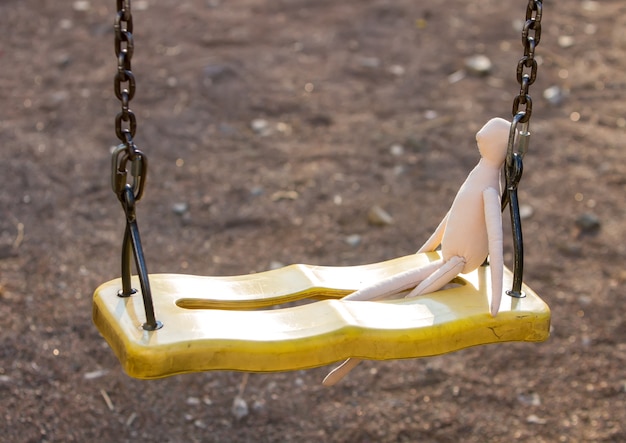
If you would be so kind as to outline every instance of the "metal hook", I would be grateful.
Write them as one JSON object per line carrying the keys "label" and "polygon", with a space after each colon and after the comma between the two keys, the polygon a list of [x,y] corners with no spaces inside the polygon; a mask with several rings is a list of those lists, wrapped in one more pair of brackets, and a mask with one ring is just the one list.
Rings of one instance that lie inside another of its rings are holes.
{"label": "metal hook", "polygon": [[120,198],[125,191],[128,173],[127,164],[130,161],[131,162],[130,171],[132,178],[132,183],[131,187],[133,191],[135,201],[139,201],[143,194],[148,165],[147,158],[140,150],[134,149],[134,159],[131,160],[131,156],[128,152],[128,148],[126,144],[121,144],[112,150],[112,175],[111,182],[114,193]]}

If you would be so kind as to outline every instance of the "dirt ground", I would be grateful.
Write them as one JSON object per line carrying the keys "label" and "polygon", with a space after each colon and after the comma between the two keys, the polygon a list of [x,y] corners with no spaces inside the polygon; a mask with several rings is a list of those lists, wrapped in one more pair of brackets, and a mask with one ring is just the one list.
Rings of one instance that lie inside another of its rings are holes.
{"label": "dirt ground", "polygon": [[[525,209],[526,282],[552,306],[552,336],[546,343],[484,346],[430,359],[364,363],[335,388],[319,384],[331,366],[296,372],[245,375],[234,372],[207,372],[144,382],[127,376],[91,321],[91,296],[98,284],[118,277],[124,213],[110,188],[110,146],[117,144],[112,124],[119,107],[112,88],[116,67],[112,30],[115,1],[2,0],[0,8],[0,442],[127,442],[143,439],[172,442],[395,442],[626,441],[626,278],[625,257],[626,6],[622,0],[545,2],[538,81],[530,88],[534,103],[531,143],[519,196]],[[512,99],[519,91],[514,72],[522,51],[520,31],[527,3],[498,1],[264,0],[133,0],[137,93],[131,105],[138,117],[137,143],[150,160],[150,176],[138,212],[149,271],[215,275],[247,274],[283,264],[351,265],[375,262],[415,252],[444,215],[460,183],[478,159],[473,134],[492,116],[510,117]],[[466,57],[484,53],[494,65],[484,77],[466,71]],[[368,209],[377,204],[393,217],[393,224],[378,227],[368,222]],[[232,409],[238,396],[249,407],[239,419]],[[510,241],[504,259],[512,265]]]}

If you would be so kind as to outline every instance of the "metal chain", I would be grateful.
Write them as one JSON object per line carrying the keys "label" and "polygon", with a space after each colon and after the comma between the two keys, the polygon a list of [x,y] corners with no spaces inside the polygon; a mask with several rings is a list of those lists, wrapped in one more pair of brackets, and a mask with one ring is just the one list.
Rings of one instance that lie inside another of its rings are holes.
{"label": "metal chain", "polygon": [[536,81],[538,64],[535,58],[535,50],[540,41],[541,36],[542,0],[529,0],[526,11],[526,18],[522,31],[522,42],[524,49],[524,55],[519,61],[517,67],[517,80],[520,86],[520,93],[514,98],[512,111],[513,119],[509,136],[505,166],[506,189],[502,197],[502,210],[509,204],[512,227],[514,255],[513,287],[506,293],[513,297],[520,298],[525,296],[522,290],[523,264],[524,257],[522,228],[517,190],[523,171],[523,158],[528,148],[530,139],[529,124],[532,113],[532,99],[529,92],[530,86]]}
{"label": "metal chain", "polygon": [[112,182],[113,190],[119,198],[123,198],[127,177],[127,162],[131,162],[132,185],[135,201],[139,201],[142,197],[147,169],[147,159],[143,153],[139,151],[134,142],[137,126],[136,116],[130,108],[130,102],[134,98],[136,87],[136,82],[131,66],[131,61],[134,53],[133,20],[130,0],[116,0],[117,10],[114,25],[114,33],[115,53],[118,63],[117,72],[114,78],[114,92],[121,105],[121,111],[115,116],[115,132],[117,137],[122,143],[114,152],[114,167],[112,173]]}
{"label": "metal chain", "polygon": [[[122,251],[122,275],[123,289],[119,292],[119,296],[129,296],[136,291],[130,287],[130,256],[132,250],[139,273],[147,321],[142,327],[147,330],[154,330],[163,326],[155,319],[148,277],[139,234],[135,211],[135,203],[142,197],[147,169],[147,157],[135,147],[134,138],[137,127],[136,116],[130,109],[130,102],[134,97],[136,86],[135,78],[131,68],[131,60],[134,52],[133,25],[130,0],[116,0],[117,10],[114,27],[115,37],[115,51],[118,61],[118,67],[114,82],[115,95],[121,103],[121,111],[115,116],[115,131],[118,138],[122,143],[113,152],[112,179],[112,188],[122,203],[126,216],[127,224]],[[526,20],[522,30],[522,43],[524,47],[524,54],[517,65],[517,80],[520,86],[520,92],[514,99],[512,112],[513,118],[509,138],[505,170],[506,190],[502,198],[502,207],[510,205],[515,255],[513,286],[507,293],[514,297],[523,297],[522,286],[523,260],[523,243],[517,191],[523,168],[522,159],[528,147],[529,139],[528,125],[532,112],[532,99],[529,92],[530,86],[536,81],[538,64],[535,58],[535,50],[540,41],[541,36],[542,0],[529,0],[526,12]],[[130,160],[131,165],[132,185],[127,183],[127,164]]]}
{"label": "metal chain", "polygon": [[114,80],[114,87],[115,95],[121,103],[121,112],[116,115],[115,122],[115,128],[116,134],[120,141],[126,145],[132,151],[127,154],[134,160],[132,139],[135,135],[137,126],[135,114],[129,108],[130,102],[133,98],[135,93],[135,79],[131,67],[131,60],[134,52],[133,29],[133,21],[130,0],[117,0],[117,14],[115,18],[114,28],[115,40],[115,53],[118,60],[118,66],[117,73]]}
{"label": "metal chain", "polygon": [[[146,321],[142,326],[144,330],[152,331],[162,327],[162,323],[156,320],[154,310],[148,274],[142,247],[135,209],[135,204],[142,197],[147,171],[147,157],[135,146],[134,139],[137,127],[136,117],[130,108],[130,103],[134,96],[137,85],[131,67],[131,60],[134,52],[133,23],[130,0],[116,0],[117,10],[114,25],[115,54],[118,62],[117,71],[114,80],[114,92],[121,105],[121,111],[115,116],[115,134],[121,142],[112,152],[112,188],[122,205],[126,220],[126,226],[122,248],[121,271],[122,288],[117,295],[121,297],[129,297],[137,292],[131,285],[131,257],[133,257],[138,274],[146,317]],[[128,184],[128,169],[133,180]]]}
{"label": "metal chain", "polygon": [[535,58],[535,50],[540,41],[541,36],[542,0],[529,0],[526,12],[526,19],[522,31],[522,42],[524,49],[524,56],[519,60],[517,68],[517,80],[520,86],[520,91],[518,96],[514,98],[512,113],[513,117],[518,114],[523,106],[524,117],[520,121],[520,123],[525,123],[529,121],[532,113],[532,101],[529,91],[529,87],[536,81],[538,64]]}

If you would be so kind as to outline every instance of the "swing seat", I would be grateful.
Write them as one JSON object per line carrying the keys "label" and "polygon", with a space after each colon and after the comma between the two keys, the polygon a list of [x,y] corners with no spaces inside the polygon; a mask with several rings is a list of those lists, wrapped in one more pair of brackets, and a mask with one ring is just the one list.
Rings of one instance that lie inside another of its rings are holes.
{"label": "swing seat", "polygon": [[[243,276],[212,277],[170,274],[155,274],[150,277],[155,314],[164,327],[153,331],[145,331],[141,325],[146,321],[141,293],[123,298],[116,295],[121,287],[120,278],[101,285],[94,293],[92,319],[117,356],[127,374],[135,378],[152,379],[183,373],[213,370],[235,370],[261,372],[295,370],[322,366],[351,357],[380,360],[414,358],[444,354],[472,346],[515,341],[539,342],[549,338],[550,309],[529,287],[523,286],[526,298],[514,298],[503,294],[500,312],[495,318],[490,315],[490,266],[483,266],[471,273],[459,275],[446,289],[412,298],[381,301],[345,301],[341,297],[388,276],[419,266],[439,258],[438,252],[407,256],[375,264],[346,267],[330,267],[299,265]],[[511,287],[512,273],[505,268],[504,287]],[[140,287],[134,276],[133,286]]]}

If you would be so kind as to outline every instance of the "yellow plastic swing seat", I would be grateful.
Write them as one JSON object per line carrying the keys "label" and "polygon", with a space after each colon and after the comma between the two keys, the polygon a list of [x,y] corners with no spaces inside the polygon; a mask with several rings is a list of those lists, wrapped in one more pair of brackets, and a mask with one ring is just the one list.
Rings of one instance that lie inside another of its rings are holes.
{"label": "yellow plastic swing seat", "polygon": [[[413,298],[382,301],[344,301],[341,297],[383,278],[437,259],[440,255],[434,252],[408,256],[370,265],[346,267],[330,267],[295,265],[251,275],[223,277],[207,277],[171,274],[149,275],[156,316],[165,326],[155,331],[144,331],[145,315],[141,293],[123,299],[116,295],[122,284],[119,279],[102,284],[94,293],[93,320],[129,375],[136,378],[149,379],[184,373],[212,370],[236,370],[260,372],[304,369],[325,365],[351,357],[380,360],[423,357],[447,353],[472,346],[513,341],[539,342],[549,337],[550,309],[529,287],[523,286],[526,298],[513,298],[503,294],[500,312],[495,318],[489,314],[490,292],[489,266],[484,266],[469,274],[460,275],[447,289]],[[287,307],[277,305],[310,298],[310,303]],[[505,268],[504,287],[511,287],[512,273]]]}

